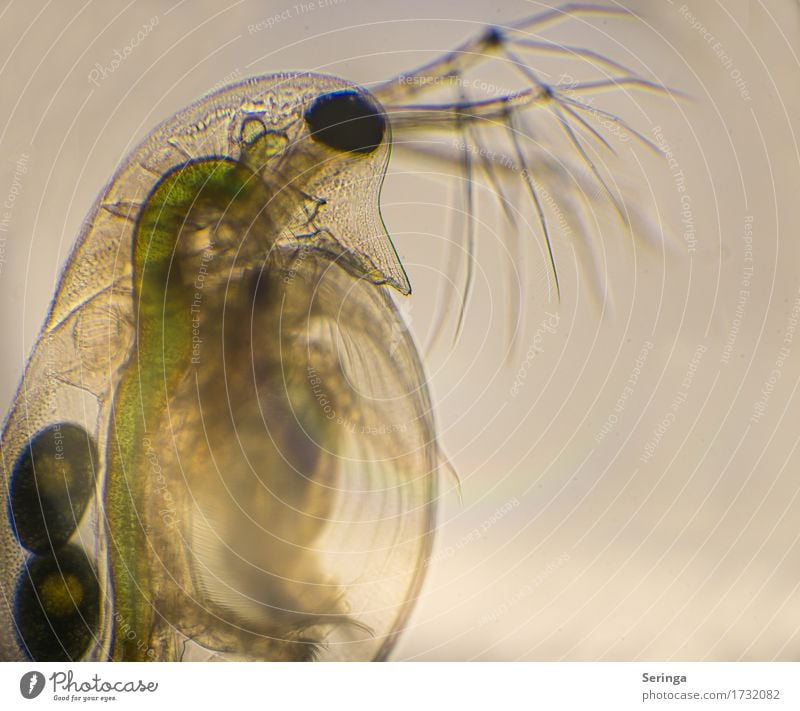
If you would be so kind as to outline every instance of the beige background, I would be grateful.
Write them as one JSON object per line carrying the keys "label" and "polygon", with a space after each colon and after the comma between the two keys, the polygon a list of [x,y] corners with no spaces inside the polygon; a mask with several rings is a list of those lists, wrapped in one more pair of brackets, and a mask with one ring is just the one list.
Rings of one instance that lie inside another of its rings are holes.
{"label": "beige background", "polygon": [[[776,367],[799,292],[797,220],[800,16],[795,2],[687,2],[706,35],[681,13],[681,2],[630,2],[643,18],[571,21],[547,36],[591,47],[691,96],[683,103],[649,94],[605,97],[602,107],[617,111],[649,138],[659,124],[683,172],[698,246],[690,255],[682,237],[680,193],[665,162],[625,143],[605,168],[638,211],[633,238],[597,206],[603,234],[593,234],[599,285],[608,287],[614,308],[603,308],[589,274],[575,263],[585,236],[557,242],[563,301],[548,304],[548,278],[538,242],[528,242],[520,270],[526,277],[525,329],[509,355],[503,223],[491,200],[482,202],[477,279],[464,333],[455,346],[445,337],[427,358],[443,445],[461,478],[460,500],[446,479],[438,547],[419,603],[395,659],[797,659],[800,655],[800,493],[798,440],[800,341]],[[444,52],[489,22],[508,22],[533,13],[544,3],[342,0],[304,12],[292,3],[273,2],[3,2],[0,7],[0,200],[11,191],[16,161],[26,152],[28,167],[12,210],[0,277],[3,341],[0,347],[0,402],[6,409],[46,310],[60,268],[93,200],[124,155],[157,123],[215,86],[250,75],[298,68],[336,74],[360,83],[378,82]],[[453,186],[413,159],[394,162],[384,190],[384,216],[416,290],[405,312],[420,343],[426,340],[438,287],[459,273],[442,259]],[[87,79],[95,63],[106,65],[153,16],[159,24],[97,87]],[[636,386],[619,414],[614,409],[644,343],[653,343]],[[640,459],[667,414],[675,414],[647,462]],[[757,422],[750,421],[774,370],[781,372]],[[745,227],[752,216],[752,262],[746,262]],[[270,29],[247,29],[282,13],[284,19]],[[551,334],[540,325],[558,311],[558,325]],[[603,438],[598,435],[611,413],[620,418]],[[521,367],[526,375],[516,397],[511,391]],[[741,285],[745,266],[754,267],[750,285]],[[530,126],[551,136],[537,114]],[[475,76],[498,82],[490,66]],[[740,288],[750,291],[737,315]],[[532,344],[541,349],[525,363],[525,353]],[[700,348],[690,382],[683,382]]]}

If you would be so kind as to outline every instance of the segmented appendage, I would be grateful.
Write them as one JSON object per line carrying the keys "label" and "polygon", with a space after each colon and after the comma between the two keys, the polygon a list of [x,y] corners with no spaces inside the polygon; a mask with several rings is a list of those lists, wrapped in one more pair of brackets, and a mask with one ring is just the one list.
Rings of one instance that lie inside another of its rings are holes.
{"label": "segmented appendage", "polygon": [[[676,92],[589,48],[563,43],[547,37],[547,33],[567,21],[585,29],[596,18],[635,22],[637,17],[624,10],[588,4],[567,4],[504,26],[493,26],[441,58],[383,84],[372,90],[390,116],[395,148],[457,166],[461,174],[461,204],[466,217],[458,223],[465,235],[466,249],[455,247],[449,261],[457,264],[459,251],[466,256],[454,341],[460,334],[473,285],[476,244],[476,206],[478,189],[487,188],[494,193],[510,233],[515,237],[540,239],[551,276],[548,299],[558,301],[561,295],[552,228],[561,224],[561,236],[577,235],[591,254],[593,237],[592,214],[606,204],[623,228],[630,229],[635,211],[625,200],[606,163],[629,139],[658,155],[659,149],[640,131],[622,117],[595,104],[595,97],[605,93],[681,96]],[[508,70],[523,82],[517,90],[471,78],[478,66]],[[535,215],[534,223],[527,221],[521,206],[508,196],[512,180],[520,184]],[[452,304],[442,297],[430,332],[439,336]],[[426,132],[457,137],[457,142],[433,144],[422,135]],[[425,103],[421,102],[446,90],[455,100]],[[603,297],[605,290],[594,273],[591,280],[595,295]],[[518,292],[510,298],[516,309],[524,302]],[[462,245],[463,236],[450,243]],[[555,65],[559,74],[546,70]],[[575,75],[590,77],[579,81]],[[484,96],[476,96],[478,87]]]}

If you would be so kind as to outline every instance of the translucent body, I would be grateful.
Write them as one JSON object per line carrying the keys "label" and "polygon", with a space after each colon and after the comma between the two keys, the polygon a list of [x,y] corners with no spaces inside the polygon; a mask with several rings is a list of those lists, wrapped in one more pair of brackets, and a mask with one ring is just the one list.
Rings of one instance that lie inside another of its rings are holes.
{"label": "translucent body", "polygon": [[[319,95],[351,88],[341,80],[308,75],[270,77],[233,87],[208,98],[156,129],[117,174],[97,203],[66,271],[3,434],[3,461],[14,462],[36,432],[57,422],[76,423],[98,443],[98,497],[75,534],[94,563],[103,602],[101,620],[82,658],[165,659],[224,657],[249,659],[380,658],[386,654],[416,592],[430,540],[437,454],[428,398],[416,352],[389,298],[373,283],[407,284],[378,213],[378,195],[388,152],[388,141],[365,154],[339,151],[311,138],[302,114]],[[26,553],[10,529],[3,532],[3,594],[12,601],[26,575]],[[3,658],[25,658],[25,622],[12,604],[2,608]],[[390,357],[382,343],[400,340]],[[3,484],[15,474],[6,464]]]}
{"label": "translucent body", "polygon": [[[584,176],[594,179],[622,219],[626,219],[581,140],[611,147],[580,113],[598,115],[652,147],[645,138],[609,113],[594,111],[580,96],[619,86],[659,90],[590,50],[552,45],[548,49],[587,61],[611,77],[563,88],[546,86],[512,49],[546,51],[523,35],[572,14],[611,16],[614,10],[572,4],[501,29],[492,28],[448,55],[377,87],[372,94],[339,79],[312,74],[271,76],[243,82],[205,98],[161,125],[132,153],[95,204],[67,266],[2,433],[2,482],[6,493],[7,525],[0,528],[1,584],[6,603],[0,610],[0,655],[5,659],[215,660],[385,659],[417,596],[430,549],[440,459],[425,379],[414,345],[384,285],[408,295],[411,287],[381,220],[378,203],[393,132],[407,136],[425,132],[462,139],[443,159],[463,170],[467,266],[459,330],[471,287],[474,240],[474,174],[496,189],[509,177],[520,182],[538,227],[557,293],[559,287],[539,180],[554,187],[577,223],[583,220],[568,191],[585,201]],[[470,101],[456,82],[461,73],[496,53],[504,55],[522,75],[526,88],[497,97]],[[547,147],[533,147],[522,113],[545,108],[582,164],[583,175],[552,162]],[[40,488],[80,493],[78,505],[36,507]],[[440,84],[458,88],[457,102],[419,105],[416,99]],[[505,157],[483,150],[479,129],[498,128],[507,139]],[[73,433],[67,470],[49,461],[62,427]],[[14,523],[32,509],[47,530],[30,532]],[[519,228],[519,212],[500,196],[511,226]],[[69,471],[84,477],[76,483],[58,480]],[[41,451],[52,466],[36,466]]]}

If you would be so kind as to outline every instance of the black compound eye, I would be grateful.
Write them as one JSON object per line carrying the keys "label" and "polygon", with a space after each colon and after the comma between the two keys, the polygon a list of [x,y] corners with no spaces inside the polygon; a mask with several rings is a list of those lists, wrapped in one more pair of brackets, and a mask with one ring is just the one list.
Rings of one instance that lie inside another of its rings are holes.
{"label": "black compound eye", "polygon": [[314,140],[341,152],[360,153],[366,154],[374,151],[383,139],[386,127],[384,117],[378,108],[363,95],[355,91],[338,91],[319,96],[305,112],[304,117]]}

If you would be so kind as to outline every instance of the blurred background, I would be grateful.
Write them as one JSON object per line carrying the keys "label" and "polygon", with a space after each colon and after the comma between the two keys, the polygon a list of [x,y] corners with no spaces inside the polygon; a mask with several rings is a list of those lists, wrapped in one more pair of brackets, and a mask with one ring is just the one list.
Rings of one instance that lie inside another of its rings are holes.
{"label": "blurred background", "polygon": [[[523,184],[512,181],[502,195],[523,210],[524,238],[515,243],[493,196],[479,194],[475,285],[460,338],[454,339],[464,264],[454,263],[446,243],[465,249],[458,166],[434,165],[397,149],[383,189],[383,217],[411,278],[414,294],[399,306],[422,349],[445,308],[445,329],[424,355],[443,447],[460,479],[443,477],[437,543],[420,599],[393,658],[405,660],[797,660],[800,656],[800,426],[800,292],[797,202],[800,160],[796,130],[800,121],[800,11],[795,1],[605,2],[634,12],[632,17],[577,17],[541,31],[554,42],[590,48],[685,96],[618,90],[597,94],[597,108],[614,113],[671,155],[661,157],[638,142],[603,133],[617,154],[598,150],[598,170],[630,211],[630,230],[614,215],[596,180],[586,177],[587,204],[559,181],[560,160],[587,167],[545,111],[530,112],[527,125],[553,163],[540,168],[554,201],[572,219],[580,210],[585,229],[553,231],[562,298],[556,299],[546,256]],[[120,161],[155,125],[210,90],[249,76],[296,69],[335,74],[369,87],[440,55],[492,23],[501,25],[537,13],[551,3],[520,0],[378,3],[366,0],[134,2],[0,2],[0,292],[3,338],[0,348],[0,405],[7,410],[62,268],[87,212]],[[547,81],[597,79],[597,70],[582,61],[527,51],[525,55]],[[484,66],[472,73],[478,95],[510,85],[502,66]]]}

